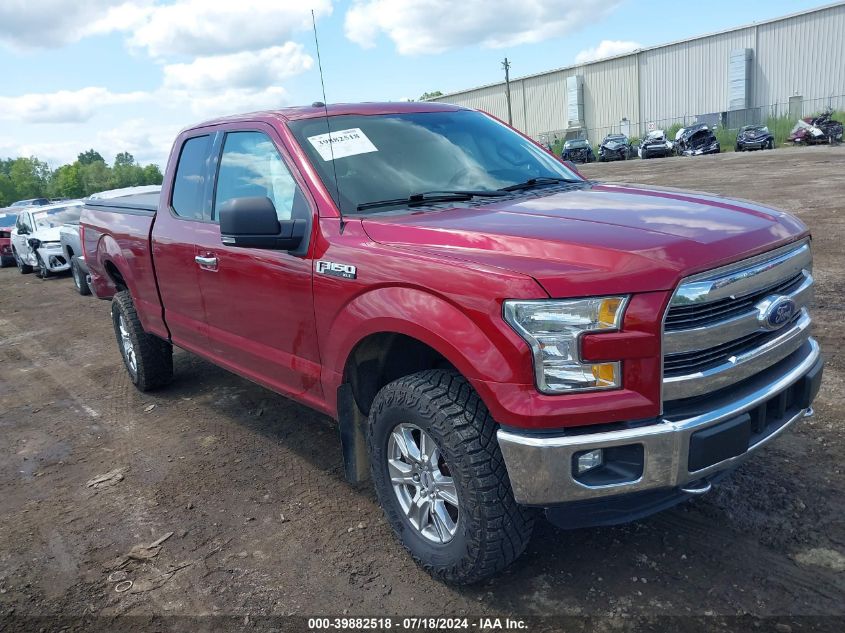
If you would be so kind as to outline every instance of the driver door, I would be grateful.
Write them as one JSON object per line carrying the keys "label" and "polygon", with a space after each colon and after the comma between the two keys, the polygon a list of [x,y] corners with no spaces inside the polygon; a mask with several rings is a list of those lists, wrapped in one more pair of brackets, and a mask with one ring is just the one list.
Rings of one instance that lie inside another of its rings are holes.
{"label": "driver door", "polygon": [[237,247],[223,244],[220,237],[218,209],[230,199],[256,196],[270,198],[281,221],[311,216],[313,211],[279,149],[281,143],[272,129],[235,129],[227,131],[223,144],[218,170],[210,230],[197,235],[199,284],[205,308],[205,317],[211,351],[219,364],[282,393],[296,396],[317,395],[320,390],[320,367],[312,293],[312,262],[305,255],[279,250]]}
{"label": "driver door", "polygon": [[33,265],[35,262],[28,243],[28,240],[32,232],[32,222],[31,215],[25,211],[19,214],[11,237],[13,246],[19,257],[24,264]]}

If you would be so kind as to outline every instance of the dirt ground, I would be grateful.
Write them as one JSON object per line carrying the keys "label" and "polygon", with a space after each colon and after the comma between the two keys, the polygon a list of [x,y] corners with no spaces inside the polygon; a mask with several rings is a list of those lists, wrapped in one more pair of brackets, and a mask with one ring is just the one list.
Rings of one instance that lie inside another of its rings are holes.
{"label": "dirt ground", "polygon": [[[330,420],[179,350],[175,355],[176,379],[171,387],[151,395],[140,394],[130,384],[116,348],[106,302],[75,294],[70,277],[42,281],[11,268],[0,270],[0,627],[29,615],[235,615],[240,618],[267,615],[593,615],[597,616],[722,615],[845,615],[844,358],[842,324],[845,260],[845,147],[826,147],[589,165],[582,171],[596,179],[683,187],[749,199],[793,211],[814,230],[817,289],[815,329],[828,362],[815,416],[751,459],[716,491],[694,502],[628,526],[564,532],[541,522],[525,555],[504,574],[478,587],[443,586],[418,569],[395,541],[369,488],[353,489],[343,481],[337,432]],[[114,574],[134,545],[151,543],[172,532],[153,559],[131,561]],[[119,468],[122,480],[91,488],[87,481]],[[126,592],[115,591],[124,576],[135,584]]]}

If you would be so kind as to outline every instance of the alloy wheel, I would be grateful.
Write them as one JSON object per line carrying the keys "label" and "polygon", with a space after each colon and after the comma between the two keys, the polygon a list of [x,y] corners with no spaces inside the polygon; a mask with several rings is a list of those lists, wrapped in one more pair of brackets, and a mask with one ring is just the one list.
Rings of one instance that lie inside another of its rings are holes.
{"label": "alloy wheel", "polygon": [[134,347],[123,316],[121,313],[118,320],[118,327],[121,339],[121,347],[128,366],[133,375],[137,372],[137,360]]}
{"label": "alloy wheel", "polygon": [[394,428],[388,439],[387,464],[393,490],[408,521],[414,529],[426,539],[437,544],[447,544],[456,534],[460,517],[460,509],[455,482],[439,448],[431,436],[415,425],[402,423]]}

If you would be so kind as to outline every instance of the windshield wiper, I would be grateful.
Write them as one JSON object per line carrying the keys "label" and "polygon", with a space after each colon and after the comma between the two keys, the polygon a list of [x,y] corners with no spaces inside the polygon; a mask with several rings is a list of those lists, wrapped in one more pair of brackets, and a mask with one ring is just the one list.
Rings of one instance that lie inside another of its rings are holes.
{"label": "windshield wiper", "polygon": [[412,194],[406,198],[392,199],[362,203],[356,206],[358,211],[387,206],[395,206],[399,205],[414,206],[440,202],[463,201],[469,200],[476,197],[501,197],[508,193],[503,190],[454,190],[452,191],[432,191]]}
{"label": "windshield wiper", "polygon": [[508,192],[524,190],[543,185],[559,183],[580,183],[584,181],[569,178],[549,177],[536,177],[527,180],[527,181],[501,188],[499,191],[504,192]]}

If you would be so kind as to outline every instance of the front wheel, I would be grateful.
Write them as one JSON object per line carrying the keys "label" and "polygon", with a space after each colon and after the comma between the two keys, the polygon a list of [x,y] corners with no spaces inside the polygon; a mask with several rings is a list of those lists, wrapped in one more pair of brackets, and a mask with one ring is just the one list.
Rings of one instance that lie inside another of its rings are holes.
{"label": "front wheel", "polygon": [[13,249],[13,254],[17,268],[21,274],[28,274],[33,272],[33,269],[31,265],[25,264],[19,255],[16,249]]}
{"label": "front wheel", "polygon": [[480,581],[504,569],[521,555],[530,540],[535,512],[516,503],[496,438],[496,424],[467,381],[453,371],[429,370],[401,378],[385,386],[377,395],[370,411],[368,437],[373,480],[380,503],[397,537],[419,565],[435,577],[448,582],[467,584]]}
{"label": "front wheel", "polygon": [[111,310],[114,329],[119,349],[132,382],[142,393],[168,384],[173,378],[172,344],[144,331],[129,292],[122,291],[113,296]]}

